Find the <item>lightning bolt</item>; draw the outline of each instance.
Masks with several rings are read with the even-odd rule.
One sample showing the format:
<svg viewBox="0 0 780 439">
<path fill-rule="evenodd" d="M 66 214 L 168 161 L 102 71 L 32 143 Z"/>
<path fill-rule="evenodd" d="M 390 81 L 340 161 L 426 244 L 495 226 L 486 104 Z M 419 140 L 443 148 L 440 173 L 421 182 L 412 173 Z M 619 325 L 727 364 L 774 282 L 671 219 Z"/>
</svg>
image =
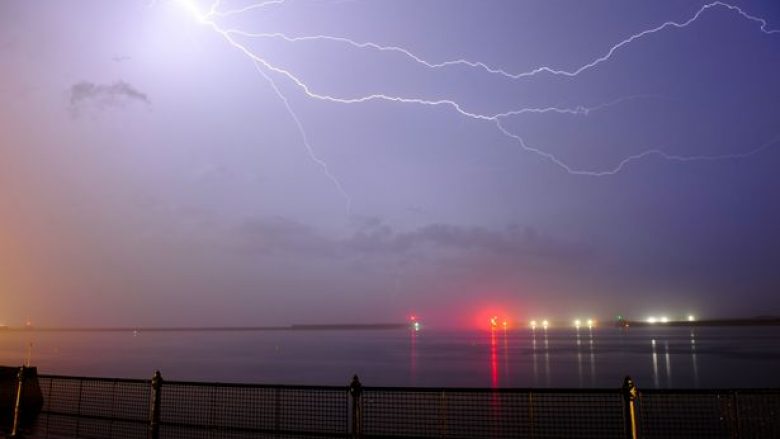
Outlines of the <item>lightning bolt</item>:
<svg viewBox="0 0 780 439">
<path fill-rule="evenodd" d="M 460 59 L 437 62 L 429 61 L 417 55 L 410 50 L 399 46 L 383 45 L 372 42 L 359 42 L 350 38 L 325 35 L 300 36 L 292 37 L 282 33 L 253 33 L 232 29 L 225 31 L 230 34 L 237 34 L 250 38 L 269 38 L 280 39 L 290 43 L 317 41 L 325 41 L 345 44 L 360 49 L 371 49 L 384 52 L 396 52 L 427 68 L 436 69 L 454 66 L 464 66 L 481 69 L 489 73 L 503 76 L 512 79 L 528 78 L 543 73 L 561 76 L 574 77 L 609 60 L 622 48 L 636 41 L 656 33 L 672 28 L 682 29 L 687 27 L 695 22 L 707 11 L 718 7 L 727 9 L 758 25 L 761 32 L 768 35 L 776 33 L 780 33 L 780 29 L 767 29 L 768 24 L 766 20 L 748 13 L 738 6 L 719 1 L 715 1 L 704 5 L 699 9 L 688 19 L 682 22 L 674 21 L 667 21 L 653 28 L 641 31 L 626 38 L 610 47 L 605 54 L 573 70 L 558 69 L 547 66 L 541 66 L 528 71 L 512 73 L 500 68 L 494 67 L 483 62 Z M 256 9 L 271 1 L 244 8 L 245 10 Z"/>
<path fill-rule="evenodd" d="M 543 73 L 572 78 L 609 60 L 621 49 L 638 40 L 670 28 L 685 28 L 695 22 L 707 11 L 718 7 L 727 9 L 758 25 L 761 32 L 768 35 L 780 32 L 776 29 L 767 29 L 768 23 L 762 18 L 749 14 L 737 6 L 718 1 L 703 5 L 693 16 L 683 22 L 667 21 L 657 26 L 634 34 L 610 47 L 605 54 L 573 70 L 558 69 L 546 66 L 519 73 L 511 73 L 479 61 L 461 59 L 436 63 L 428 61 L 401 47 L 395 46 L 386 46 L 371 42 L 358 42 L 348 38 L 323 35 L 292 37 L 282 33 L 255 33 L 234 29 L 223 29 L 214 21 L 213 17 L 225 17 L 263 9 L 269 6 L 282 4 L 286 0 L 268 0 L 237 9 L 219 12 L 220 0 L 214 2 L 207 13 L 203 14 L 192 0 L 175 0 L 192 13 L 198 21 L 208 26 L 219 35 L 232 47 L 253 62 L 256 69 L 267 81 L 284 104 L 297 126 L 310 157 L 336 186 L 350 208 L 351 199 L 339 181 L 329 170 L 327 163 L 317 156 L 312 148 L 303 125 L 274 81 L 266 72 L 271 72 L 287 79 L 311 99 L 338 104 L 358 104 L 380 101 L 402 104 L 449 108 L 461 116 L 476 120 L 491 122 L 506 137 L 518 143 L 523 150 L 540 156 L 572 175 L 596 177 L 616 175 L 632 162 L 655 156 L 665 160 L 681 162 L 722 160 L 748 158 L 779 142 L 778 138 L 748 152 L 735 154 L 682 156 L 667 153 L 660 149 L 650 149 L 623 159 L 613 168 L 599 171 L 574 168 L 553 154 L 538 148 L 530 146 L 518 135 L 507 130 L 500 121 L 505 118 L 527 114 L 540 114 L 551 113 L 575 115 L 584 115 L 640 96 L 627 97 L 593 107 L 578 106 L 574 108 L 548 107 L 538 108 L 523 108 L 490 114 L 486 114 L 470 111 L 453 99 L 429 99 L 375 93 L 356 97 L 341 97 L 314 91 L 305 81 L 287 69 L 274 65 L 239 42 L 236 38 L 276 38 L 292 43 L 322 40 L 340 43 L 363 49 L 367 48 L 385 52 L 397 52 L 430 69 L 461 65 L 482 69 L 489 73 L 501 75 L 513 79 L 527 78 Z"/>
<path fill-rule="evenodd" d="M 282 5 L 287 0 L 268 0 L 259 3 L 253 4 L 240 8 L 224 11 L 218 11 L 220 4 L 220 0 L 213 3 L 207 16 L 207 18 L 212 16 L 223 17 L 227 17 L 241 14 L 255 10 L 260 10 L 272 5 Z"/>
<path fill-rule="evenodd" d="M 350 196 L 345 190 L 341 182 L 336 176 L 332 174 L 327 163 L 319 157 L 318 157 L 310 143 L 307 133 L 303 125 L 297 115 L 292 108 L 286 96 L 282 93 L 273 79 L 267 74 L 255 63 L 255 67 L 257 71 L 269 84 L 276 94 L 280 99 L 296 125 L 308 154 L 312 161 L 318 165 L 326 176 L 336 187 L 346 202 L 347 212 L 351 215 L 352 200 Z"/>
<path fill-rule="evenodd" d="M 509 131 L 502 125 L 500 120 L 496 120 L 495 122 L 498 129 L 506 136 L 515 140 L 521 148 L 526 151 L 543 157 L 567 172 L 572 175 L 595 177 L 600 177 L 616 175 L 622 171 L 632 162 L 638 161 L 650 157 L 655 156 L 668 161 L 684 162 L 705 161 L 717 161 L 749 158 L 780 142 L 780 135 L 767 142 L 749 151 L 741 153 L 733 153 L 714 155 L 705 155 L 683 156 L 670 154 L 660 149 L 650 149 L 627 157 L 620 161 L 617 165 L 610 169 L 598 171 L 578 169 L 570 166 L 552 154 L 534 147 L 528 145 L 526 141 L 521 137 Z"/>
</svg>

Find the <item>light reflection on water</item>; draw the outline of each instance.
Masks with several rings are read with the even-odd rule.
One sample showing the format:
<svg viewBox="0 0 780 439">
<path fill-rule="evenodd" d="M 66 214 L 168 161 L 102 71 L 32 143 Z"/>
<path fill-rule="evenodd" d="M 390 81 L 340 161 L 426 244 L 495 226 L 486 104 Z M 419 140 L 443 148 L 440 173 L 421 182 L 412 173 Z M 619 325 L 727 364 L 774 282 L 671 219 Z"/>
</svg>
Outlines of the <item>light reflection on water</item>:
<svg viewBox="0 0 780 439">
<path fill-rule="evenodd" d="M 595 358 L 594 343 L 593 330 L 589 328 L 589 337 L 590 357 L 589 355 L 590 363 L 590 368 L 591 372 L 590 377 L 590 381 L 591 387 L 596 387 L 596 363 Z"/>
<path fill-rule="evenodd" d="M 667 387 L 672 387 L 671 363 L 668 341 L 664 341 L 665 348 L 665 352 L 664 359 L 665 357 L 666 375 L 666 381 Z"/>
<path fill-rule="evenodd" d="M 537 349 L 536 332 L 535 329 L 532 333 L 532 348 L 533 370 L 533 384 L 538 386 L 538 360 Z"/>
<path fill-rule="evenodd" d="M 410 381 L 410 385 L 415 386 L 416 384 L 417 369 L 416 365 L 417 361 L 417 352 L 416 345 L 417 341 L 418 331 L 410 331 L 410 356 L 409 354 L 410 362 L 410 373 L 409 377 Z"/>
<path fill-rule="evenodd" d="M 695 334 L 694 330 L 690 330 L 690 347 L 692 367 L 694 382 L 694 387 L 699 387 L 699 378 L 697 362 L 696 353 L 696 347 Z"/>
<path fill-rule="evenodd" d="M 577 349 L 578 376 L 579 386 L 582 387 L 583 383 L 583 376 L 582 357 L 581 342 L 581 338 L 579 329 L 577 329 L 576 339 Z"/>
<path fill-rule="evenodd" d="M 552 375 L 550 371 L 550 357 L 549 342 L 548 333 L 547 329 L 544 329 L 544 349 L 545 371 L 545 382 L 546 386 L 550 387 L 550 380 Z"/>
<path fill-rule="evenodd" d="M 537 387 L 619 387 L 625 375 L 631 375 L 640 387 L 780 387 L 780 377 L 772 372 L 780 357 L 780 328 L 620 328 L 575 329 L 468 331 L 362 331 L 198 333 L 0 333 L 0 364 L 20 365 L 29 354 L 42 373 L 148 378 L 155 369 L 160 369 L 167 379 L 215 381 L 320 384 L 346 384 L 355 372 L 365 385 L 418 386 Z"/>
<path fill-rule="evenodd" d="M 659 387 L 659 381 L 658 360 L 656 348 L 656 339 L 651 339 L 652 353 L 653 375 L 653 380 L 655 388 Z"/>
</svg>

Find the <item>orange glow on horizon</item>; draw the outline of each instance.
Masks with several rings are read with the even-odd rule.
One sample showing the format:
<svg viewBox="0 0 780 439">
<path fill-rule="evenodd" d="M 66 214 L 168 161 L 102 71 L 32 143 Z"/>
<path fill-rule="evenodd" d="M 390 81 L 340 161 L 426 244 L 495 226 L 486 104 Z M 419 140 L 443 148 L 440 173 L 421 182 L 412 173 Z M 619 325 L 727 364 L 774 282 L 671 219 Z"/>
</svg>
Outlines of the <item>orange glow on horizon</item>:
<svg viewBox="0 0 780 439">
<path fill-rule="evenodd" d="M 481 330 L 488 330 L 503 329 L 508 330 L 520 324 L 521 320 L 519 320 L 518 306 L 513 304 L 495 303 L 487 303 L 477 307 L 471 315 L 470 322 L 471 328 Z"/>
</svg>

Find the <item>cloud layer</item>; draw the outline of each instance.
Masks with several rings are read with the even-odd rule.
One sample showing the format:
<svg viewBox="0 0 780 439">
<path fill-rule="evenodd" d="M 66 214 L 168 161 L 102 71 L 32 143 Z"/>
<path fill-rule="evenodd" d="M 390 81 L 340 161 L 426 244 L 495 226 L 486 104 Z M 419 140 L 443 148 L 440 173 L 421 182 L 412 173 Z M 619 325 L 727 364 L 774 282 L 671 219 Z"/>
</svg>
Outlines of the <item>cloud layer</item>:
<svg viewBox="0 0 780 439">
<path fill-rule="evenodd" d="M 75 109 L 87 104 L 91 105 L 95 105 L 100 108 L 113 107 L 122 107 L 131 102 L 138 102 L 147 105 L 151 105 L 151 101 L 146 94 L 140 91 L 132 85 L 124 81 L 120 80 L 110 84 L 100 84 L 88 81 L 81 81 L 74 84 L 70 87 L 68 95 L 71 107 Z"/>
<path fill-rule="evenodd" d="M 576 261 L 589 256 L 591 252 L 587 246 L 562 241 L 543 234 L 534 228 L 511 225 L 500 229 L 439 223 L 433 223 L 408 231 L 398 231 L 375 218 L 363 220 L 355 232 L 348 236 L 340 238 L 329 237 L 306 225 L 290 219 L 278 218 L 254 218 L 246 221 L 237 228 L 238 250 L 252 254 L 302 254 L 308 257 L 318 256 L 403 257 L 426 255 L 434 255 L 495 257 L 512 261 L 527 260 Z"/>
</svg>

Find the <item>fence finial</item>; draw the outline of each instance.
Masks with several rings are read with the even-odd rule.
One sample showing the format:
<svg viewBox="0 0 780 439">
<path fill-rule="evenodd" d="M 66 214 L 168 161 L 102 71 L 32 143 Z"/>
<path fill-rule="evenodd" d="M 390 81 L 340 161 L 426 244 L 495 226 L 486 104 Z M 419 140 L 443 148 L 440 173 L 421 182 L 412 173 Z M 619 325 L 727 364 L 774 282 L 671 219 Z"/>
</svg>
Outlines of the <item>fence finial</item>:
<svg viewBox="0 0 780 439">
<path fill-rule="evenodd" d="M 163 379 L 159 370 L 156 370 L 152 378 L 151 383 L 152 391 L 150 405 L 149 430 L 148 438 L 152 439 L 159 439 L 160 422 L 161 394 Z"/>
<path fill-rule="evenodd" d="M 349 393 L 351 397 L 351 407 L 352 411 L 351 436 L 354 439 L 358 439 L 362 437 L 362 401 L 361 403 L 362 386 L 357 375 L 354 375 L 351 383 L 349 387 Z"/>
<path fill-rule="evenodd" d="M 355 374 L 352 379 L 352 381 L 349 387 L 349 391 L 352 396 L 355 397 L 359 397 L 362 392 L 362 385 L 359 380 L 358 376 Z"/>
<path fill-rule="evenodd" d="M 638 389 L 632 378 L 630 376 L 626 376 L 623 383 L 622 391 L 624 400 L 626 429 L 625 429 L 626 437 L 630 439 L 637 439 L 638 435 L 636 411 L 636 400 L 638 396 Z"/>
</svg>

